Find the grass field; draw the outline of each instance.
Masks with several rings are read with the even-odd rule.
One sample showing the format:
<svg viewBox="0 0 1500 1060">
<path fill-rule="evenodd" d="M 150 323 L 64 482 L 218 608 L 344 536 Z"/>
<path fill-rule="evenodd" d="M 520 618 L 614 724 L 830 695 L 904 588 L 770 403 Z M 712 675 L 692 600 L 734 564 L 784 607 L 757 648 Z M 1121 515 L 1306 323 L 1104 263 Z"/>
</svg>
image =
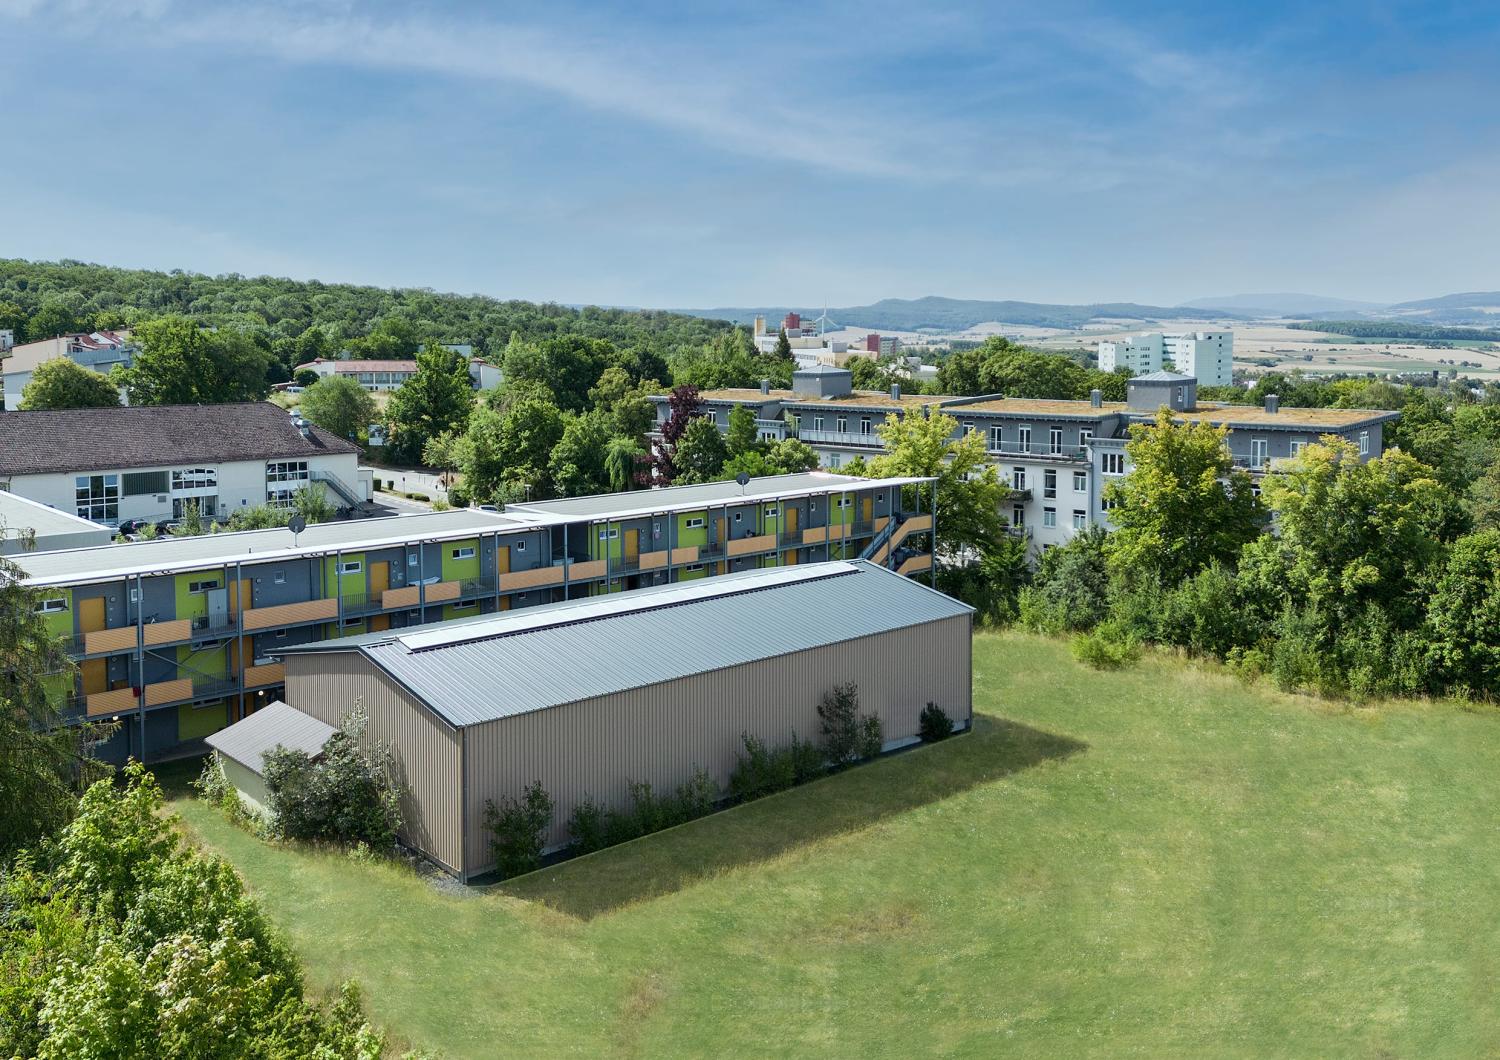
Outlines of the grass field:
<svg viewBox="0 0 1500 1060">
<path fill-rule="evenodd" d="M 232 860 L 298 948 L 317 987 L 353 976 L 365 987 L 372 1013 L 398 1037 L 450 1056 L 541 1055 L 1128 1056 L 1479 1056 L 1500 1053 L 1500 716 L 1432 703 L 1345 708 L 1243 687 L 1222 675 L 1155 658 L 1117 676 L 1084 671 L 1060 643 L 1010 633 L 976 638 L 977 731 L 474 895 L 451 895 L 399 868 L 274 848 L 236 830 L 198 802 L 176 802 L 193 833 Z"/>
</svg>

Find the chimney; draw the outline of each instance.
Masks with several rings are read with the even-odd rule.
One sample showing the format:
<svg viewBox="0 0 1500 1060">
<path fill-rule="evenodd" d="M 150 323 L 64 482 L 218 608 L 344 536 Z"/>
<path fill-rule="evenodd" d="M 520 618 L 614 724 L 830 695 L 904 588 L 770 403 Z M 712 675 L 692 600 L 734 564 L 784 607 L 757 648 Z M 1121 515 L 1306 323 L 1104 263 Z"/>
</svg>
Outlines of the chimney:
<svg viewBox="0 0 1500 1060">
<path fill-rule="evenodd" d="M 1268 414 L 1279 414 L 1279 396 L 1274 394 L 1270 394 L 1265 397 L 1264 406 L 1264 411 Z"/>
<path fill-rule="evenodd" d="M 769 395 L 771 388 L 771 381 L 768 379 L 762 379 L 760 382 L 760 393 L 763 395 Z"/>
<path fill-rule="evenodd" d="M 1099 389 L 1093 389 L 1090 393 L 1090 405 L 1094 408 L 1102 408 L 1102 391 Z"/>
<path fill-rule="evenodd" d="M 890 396 L 892 400 L 899 401 L 901 398 L 901 387 L 899 383 L 893 383 L 890 388 Z"/>
</svg>

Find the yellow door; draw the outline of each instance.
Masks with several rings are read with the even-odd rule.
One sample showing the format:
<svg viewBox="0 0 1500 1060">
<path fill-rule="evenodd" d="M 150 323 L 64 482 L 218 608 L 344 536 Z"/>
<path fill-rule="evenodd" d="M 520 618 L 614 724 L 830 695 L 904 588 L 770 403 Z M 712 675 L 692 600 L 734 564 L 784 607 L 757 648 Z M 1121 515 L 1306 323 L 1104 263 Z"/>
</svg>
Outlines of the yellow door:
<svg viewBox="0 0 1500 1060">
<path fill-rule="evenodd" d="M 796 565 L 799 561 L 799 550 L 793 549 L 786 552 L 784 561 L 786 565 Z"/>
<path fill-rule="evenodd" d="M 105 601 L 101 596 L 78 601 L 80 633 L 85 633 L 103 630 L 106 622 Z M 94 659 L 81 662 L 80 669 L 84 694 L 88 694 L 106 691 L 108 686 L 107 668 L 107 659 Z"/>
<path fill-rule="evenodd" d="M 370 631 L 384 631 L 389 629 L 390 625 L 390 616 L 387 614 L 379 614 L 371 617 L 369 621 L 369 627 Z"/>
<path fill-rule="evenodd" d="M 725 546 L 725 524 L 723 516 L 715 518 L 715 523 L 716 533 L 715 538 L 717 546 L 721 551 Z"/>
<path fill-rule="evenodd" d="M 247 610 L 252 607 L 252 583 L 250 579 L 243 579 L 238 581 L 230 581 L 229 586 L 229 610 L 231 614 L 236 614 L 243 608 Z"/>
<path fill-rule="evenodd" d="M 867 496 L 862 498 L 861 515 L 862 522 L 868 523 L 872 521 L 873 517 L 873 497 Z"/>
<path fill-rule="evenodd" d="M 788 507 L 785 513 L 786 535 L 795 535 L 798 531 L 800 510 L 794 507 Z"/>
<path fill-rule="evenodd" d="M 389 588 L 390 574 L 390 561 L 378 561 L 370 564 L 370 592 L 372 600 L 377 598 Z"/>
<path fill-rule="evenodd" d="M 497 573 L 502 575 L 510 572 L 510 546 L 499 546 L 496 550 L 496 565 Z"/>
</svg>

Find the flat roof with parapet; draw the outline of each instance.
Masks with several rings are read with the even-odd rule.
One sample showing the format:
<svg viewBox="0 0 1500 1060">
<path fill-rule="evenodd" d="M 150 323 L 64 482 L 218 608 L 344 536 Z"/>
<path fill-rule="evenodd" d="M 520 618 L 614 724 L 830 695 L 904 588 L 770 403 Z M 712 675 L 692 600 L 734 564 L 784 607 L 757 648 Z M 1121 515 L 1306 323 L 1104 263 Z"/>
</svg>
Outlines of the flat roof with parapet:
<svg viewBox="0 0 1500 1060">
<path fill-rule="evenodd" d="M 1260 427 L 1283 427 L 1289 429 L 1325 427 L 1344 428 L 1365 424 L 1400 420 L 1399 411 L 1383 410 L 1289 407 L 1282 405 L 1278 412 L 1268 412 L 1260 405 L 1237 405 L 1200 403 L 1196 408 L 1172 414 L 1177 420 Z M 1137 410 L 1137 414 L 1144 416 L 1155 416 L 1144 410 Z"/>
<path fill-rule="evenodd" d="M 454 727 L 473 725 L 543 709 L 972 613 L 972 608 L 908 578 L 863 561 L 834 561 L 817 564 L 751 571 L 484 616 L 284 648 L 274 654 L 282 655 L 358 651 Z"/>
<path fill-rule="evenodd" d="M 105 535 L 106 539 L 114 533 L 109 527 L 83 519 L 71 513 L 29 499 L 6 490 L 0 490 L 0 538 L 7 539 L 18 537 L 29 530 L 34 531 L 39 540 L 52 535 L 94 532 Z"/>
<path fill-rule="evenodd" d="M 140 574 L 146 575 L 170 571 L 225 567 L 238 562 L 257 562 L 327 554 L 350 549 L 371 549 L 419 541 L 461 538 L 479 533 L 548 525 L 557 521 L 530 513 L 514 515 L 469 509 L 312 524 L 298 536 L 283 528 L 183 537 L 166 536 L 153 540 L 22 555 L 13 558 L 29 585 L 81 584 Z"/>
<path fill-rule="evenodd" d="M 560 521 L 609 517 L 628 517 L 675 511 L 691 511 L 730 504 L 758 502 L 858 489 L 897 487 L 931 480 L 927 478 L 895 478 L 875 479 L 821 472 L 754 478 L 743 488 L 735 480 L 659 488 L 637 492 L 508 504 L 506 512 L 529 512 L 551 516 Z"/>
</svg>

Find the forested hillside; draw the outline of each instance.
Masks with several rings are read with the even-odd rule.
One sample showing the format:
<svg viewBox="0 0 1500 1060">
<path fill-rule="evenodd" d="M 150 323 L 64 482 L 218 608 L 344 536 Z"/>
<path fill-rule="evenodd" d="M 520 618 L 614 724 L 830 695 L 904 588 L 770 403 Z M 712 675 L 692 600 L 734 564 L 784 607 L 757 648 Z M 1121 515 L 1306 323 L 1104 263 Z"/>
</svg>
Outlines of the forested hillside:
<svg viewBox="0 0 1500 1060">
<path fill-rule="evenodd" d="M 0 258 L 0 328 L 14 328 L 18 342 L 91 328 L 128 326 L 158 315 L 184 314 L 203 324 L 244 331 L 287 369 L 309 357 L 346 347 L 366 357 L 410 357 L 426 341 L 472 344 L 480 354 L 503 351 L 513 333 L 530 342 L 564 335 L 604 339 L 621 348 L 649 351 L 666 360 L 685 350 L 697 350 L 731 328 L 727 322 L 664 312 L 569 307 L 472 295 L 445 294 L 417 288 L 394 289 L 232 274 L 212 276 L 178 270 L 169 272 L 116 268 L 74 261 L 44 262 Z"/>
</svg>

